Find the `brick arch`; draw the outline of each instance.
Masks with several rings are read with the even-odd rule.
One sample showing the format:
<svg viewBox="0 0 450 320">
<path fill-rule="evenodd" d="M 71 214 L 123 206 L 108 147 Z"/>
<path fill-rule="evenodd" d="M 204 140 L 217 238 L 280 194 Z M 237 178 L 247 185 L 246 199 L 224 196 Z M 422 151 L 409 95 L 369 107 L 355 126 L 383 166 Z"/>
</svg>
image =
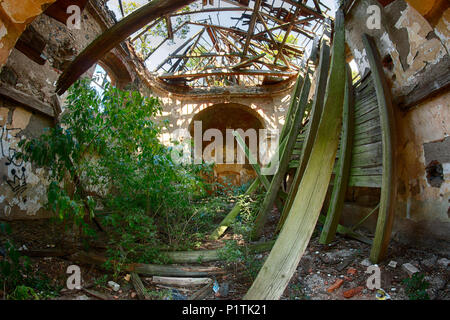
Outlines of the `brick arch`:
<svg viewBox="0 0 450 320">
<path fill-rule="evenodd" d="M 209 129 L 219 129 L 222 133 L 225 140 L 226 138 L 226 129 L 241 129 L 245 132 L 249 129 L 253 129 L 257 130 L 266 128 L 265 122 L 261 115 L 249 106 L 237 103 L 218 103 L 207 107 L 199 111 L 193 116 L 189 125 L 188 129 L 192 137 L 194 136 L 194 121 L 202 121 L 202 133 Z M 214 168 L 214 175 L 218 182 L 223 183 L 225 187 L 229 183 L 232 185 L 240 185 L 257 176 L 250 164 L 225 163 L 223 164 L 216 164 Z M 236 155 L 239 148 L 235 142 L 232 151 Z M 203 151 L 207 145 L 212 142 L 204 142 L 202 148 Z M 226 146 L 224 146 L 224 154 L 226 154 Z M 259 144 L 259 137 L 257 137 L 258 142 Z"/>
<path fill-rule="evenodd" d="M 111 79 L 111 84 L 116 87 L 120 89 L 125 89 L 126 86 L 133 81 L 131 74 L 126 65 L 119 56 L 115 55 L 114 50 L 107 53 L 102 59 L 98 61 L 98 64 L 107 72 Z"/>
<path fill-rule="evenodd" d="M 219 125 L 219 131 L 224 127 L 230 127 L 231 124 L 236 125 L 231 129 L 236 129 L 240 128 L 246 130 L 249 128 L 262 129 L 266 127 L 265 121 L 261 115 L 249 106 L 237 103 L 219 103 L 210 105 L 194 114 L 188 128 L 188 129 L 192 136 L 194 121 L 200 120 L 207 121 L 206 128 L 214 127 L 211 125 L 215 123 Z"/>
</svg>

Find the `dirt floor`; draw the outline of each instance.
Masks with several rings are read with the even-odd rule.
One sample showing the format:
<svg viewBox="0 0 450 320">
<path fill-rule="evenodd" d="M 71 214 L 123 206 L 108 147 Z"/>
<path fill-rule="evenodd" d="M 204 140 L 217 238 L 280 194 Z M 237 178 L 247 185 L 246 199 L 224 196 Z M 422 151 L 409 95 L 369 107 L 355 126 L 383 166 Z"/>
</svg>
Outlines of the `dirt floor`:
<svg viewBox="0 0 450 320">
<path fill-rule="evenodd" d="M 376 300 L 376 290 L 368 289 L 366 283 L 371 274 L 365 273 L 371 264 L 368 260 L 370 246 L 358 241 L 337 236 L 334 242 L 329 245 L 318 244 L 318 232 L 315 232 L 311 241 L 297 268 L 282 299 L 299 300 L 305 299 L 320 300 L 348 299 L 355 300 Z M 450 300 L 450 288 L 449 257 L 427 250 L 422 250 L 403 246 L 392 241 L 387 259 L 379 265 L 381 276 L 381 288 L 394 300 L 408 299 L 403 280 L 410 277 L 403 265 L 409 263 L 416 267 L 430 285 L 426 291 L 431 299 Z M 59 287 L 58 296 L 52 299 L 86 300 L 97 299 L 138 299 L 136 292 L 127 274 L 122 274 L 115 280 L 121 287 L 115 292 L 108 283 L 114 277 L 92 265 L 80 265 L 83 290 L 69 290 L 66 286 L 68 275 L 66 271 L 68 266 L 74 263 L 62 257 L 31 257 L 33 269 L 47 275 L 51 282 Z M 10 223 L 13 231 L 12 237 L 15 243 L 22 248 L 23 252 L 43 249 L 50 250 L 77 250 L 82 249 L 70 247 L 71 239 L 62 239 L 59 235 L 63 234 L 61 227 L 44 220 L 36 221 L 18 221 Z M 210 286 L 205 294 L 203 299 L 242 299 L 251 284 L 251 278 L 245 275 L 239 265 L 226 265 L 220 262 L 201 264 L 205 266 L 217 266 L 224 269 L 224 274 L 214 278 L 220 288 L 218 295 Z M 143 284 L 149 293 L 151 299 L 188 299 L 202 287 L 177 287 L 152 283 L 152 277 L 142 277 Z M 220 246 L 220 242 L 205 243 L 204 248 L 212 248 Z M 263 261 L 268 253 L 256 255 L 256 259 Z M 269 238 L 274 228 L 269 228 L 265 233 L 265 237 Z M 229 233 L 224 239 L 232 237 Z M 269 222 L 268 225 L 276 225 Z"/>
</svg>

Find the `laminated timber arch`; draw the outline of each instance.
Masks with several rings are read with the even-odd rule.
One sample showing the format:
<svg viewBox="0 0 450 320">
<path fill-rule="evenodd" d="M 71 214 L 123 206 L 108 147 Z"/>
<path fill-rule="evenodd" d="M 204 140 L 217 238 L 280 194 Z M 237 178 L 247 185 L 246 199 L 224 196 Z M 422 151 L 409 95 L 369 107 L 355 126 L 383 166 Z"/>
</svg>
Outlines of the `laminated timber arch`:
<svg viewBox="0 0 450 320">
<path fill-rule="evenodd" d="M 345 73 L 345 60 L 344 19 L 342 10 L 338 10 L 336 16 L 332 58 L 323 112 L 308 164 L 293 203 L 293 207 L 288 215 L 287 219 L 273 248 L 256 279 L 247 293 L 244 299 L 279 299 L 284 291 L 300 260 L 309 241 L 320 213 L 331 176 L 339 141 L 339 137 L 333 133 L 339 132 L 342 122 L 342 108 L 344 100 L 344 87 L 345 83 L 340 76 Z"/>
</svg>

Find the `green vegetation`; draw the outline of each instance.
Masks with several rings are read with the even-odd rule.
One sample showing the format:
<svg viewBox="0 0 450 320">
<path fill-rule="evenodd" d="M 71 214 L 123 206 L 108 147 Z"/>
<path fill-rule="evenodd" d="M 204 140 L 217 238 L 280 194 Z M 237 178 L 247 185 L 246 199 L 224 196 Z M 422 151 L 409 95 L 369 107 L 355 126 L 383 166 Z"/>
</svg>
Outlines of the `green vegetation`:
<svg viewBox="0 0 450 320">
<path fill-rule="evenodd" d="M 429 300 L 430 298 L 426 290 L 430 285 L 425 279 L 424 281 L 424 274 L 422 273 L 415 273 L 409 278 L 407 278 L 403 280 L 403 284 L 405 284 L 405 292 L 410 300 Z"/>
<path fill-rule="evenodd" d="M 237 240 L 227 240 L 224 247 L 219 250 L 218 254 L 228 265 L 234 267 L 236 271 L 239 268 L 243 268 L 244 274 L 250 281 L 253 281 L 256 277 L 263 263 L 263 259 L 258 259 L 256 255 L 250 249 L 248 245 L 250 239 L 253 223 L 259 208 L 264 198 L 264 194 L 258 193 L 254 196 L 249 196 L 241 194 L 237 195 L 236 198 L 237 203 L 241 205 L 241 210 L 236 220 L 232 225 L 234 234 L 240 239 L 239 244 Z"/>
<path fill-rule="evenodd" d="M 48 129 L 40 138 L 20 141 L 22 151 L 18 156 L 48 170 L 49 174 L 48 199 L 47 207 L 66 227 L 67 233 L 77 229 L 75 236 L 86 245 L 98 236 L 98 228 L 105 229 L 108 237 L 107 262 L 105 266 L 114 271 L 114 278 L 118 278 L 125 264 L 132 262 L 155 263 L 169 263 L 168 259 L 161 252 L 167 250 L 187 250 L 197 247 L 221 220 L 230 208 L 230 198 L 244 203 L 240 219 L 235 225 L 235 229 L 242 234 L 248 231 L 257 202 L 251 199 L 238 197 L 246 187 L 234 188 L 204 181 L 212 172 L 212 165 L 197 165 L 176 163 L 172 159 L 173 148 L 162 145 L 159 139 L 162 126 L 154 121 L 161 109 L 159 100 L 152 97 L 144 97 L 137 91 L 122 91 L 107 84 L 101 95 L 91 88 L 87 80 L 76 83 L 69 91 L 65 111 L 56 127 Z"/>
<path fill-rule="evenodd" d="M 29 258 L 22 256 L 20 252 L 9 238 L 11 230 L 8 224 L 0 223 L 0 234 L 1 238 L 6 238 L 5 242 L 0 244 L 1 253 L 0 258 L 0 290 L 3 291 L 3 298 L 15 300 L 38 300 L 56 296 L 60 288 L 53 286 L 48 278 L 38 272 L 32 270 Z"/>
</svg>

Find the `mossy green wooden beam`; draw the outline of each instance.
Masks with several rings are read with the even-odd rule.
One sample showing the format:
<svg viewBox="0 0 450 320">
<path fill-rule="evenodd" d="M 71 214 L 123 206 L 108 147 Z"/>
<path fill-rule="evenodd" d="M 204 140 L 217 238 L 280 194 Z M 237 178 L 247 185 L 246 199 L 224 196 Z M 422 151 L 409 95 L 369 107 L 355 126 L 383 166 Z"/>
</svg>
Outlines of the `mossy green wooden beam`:
<svg viewBox="0 0 450 320">
<path fill-rule="evenodd" d="M 294 89 L 293 95 L 291 99 L 289 107 L 287 113 L 285 117 L 285 122 L 282 128 L 282 130 L 280 136 L 280 141 L 284 140 L 285 137 L 288 133 L 291 126 L 293 115 L 293 113 L 298 102 L 298 98 L 300 94 L 302 86 L 303 80 L 303 78 L 299 75 L 295 84 Z"/>
<path fill-rule="evenodd" d="M 288 132 L 286 146 L 283 153 L 281 154 L 277 170 L 273 177 L 269 188 L 267 192 L 260 210 L 255 220 L 255 222 L 251 237 L 253 240 L 257 240 L 261 236 L 264 225 L 276 199 L 283 179 L 288 167 L 296 141 L 302 125 L 302 120 L 304 116 L 306 107 L 308 103 L 308 99 L 311 83 L 309 75 L 309 69 L 307 69 L 303 83 L 298 103 L 294 110 L 294 116 Z"/>
<path fill-rule="evenodd" d="M 232 224 L 240 213 L 241 207 L 238 203 L 233 208 L 221 222 L 217 228 L 211 233 L 209 237 L 211 240 L 215 240 L 219 239 Z M 256 178 L 243 195 L 250 195 L 258 189 L 258 188 L 261 184 L 261 180 L 258 178 Z"/>
<path fill-rule="evenodd" d="M 351 161 L 352 155 L 352 145 L 354 122 L 353 106 L 354 104 L 350 70 L 348 66 L 347 67 L 345 92 L 342 130 L 339 155 L 330 203 L 324 225 L 320 237 L 319 242 L 323 244 L 328 244 L 334 240 L 336 232 L 342 212 L 350 174 Z"/>
<path fill-rule="evenodd" d="M 306 134 L 305 141 L 302 145 L 301 154 L 298 167 L 297 167 L 291 187 L 277 227 L 277 231 L 281 230 L 281 228 L 292 206 L 293 201 L 308 161 L 316 135 L 322 113 L 327 82 L 330 60 L 330 49 L 326 39 L 323 39 L 321 45 L 318 71 L 317 72 L 317 82 L 310 120 Z"/>
<path fill-rule="evenodd" d="M 261 181 L 266 191 L 269 190 L 270 182 L 266 175 L 262 174 L 261 169 L 258 163 L 256 158 L 254 156 L 250 151 L 245 142 L 237 131 L 233 131 L 232 134 L 234 135 L 239 146 L 244 152 L 246 156 L 256 173 L 258 177 Z M 276 200 L 276 204 L 277 208 L 281 211 L 283 207 L 283 204 L 280 199 L 286 199 L 287 195 L 284 191 L 280 189 L 278 193 L 278 197 Z M 286 139 L 280 144 L 279 149 L 282 153 L 285 147 L 286 143 Z M 272 163 L 270 161 L 269 168 Z"/>
<path fill-rule="evenodd" d="M 285 128 L 291 124 L 292 118 L 292 114 L 297 102 L 303 80 L 302 76 L 300 74 L 297 78 L 294 88 L 293 94 L 285 119 L 286 119 L 281 132 L 280 137 L 279 154 L 284 152 L 285 145 L 287 140 L 286 137 L 288 131 Z M 237 203 L 233 208 L 214 231 L 213 231 L 209 237 L 210 239 L 215 240 L 219 239 L 225 232 L 228 228 L 235 220 L 241 210 L 241 206 Z M 245 193 L 245 195 L 249 195 L 256 191 L 262 182 L 258 176 L 253 183 L 249 187 Z M 272 159 L 270 164 L 272 164 Z"/>
<path fill-rule="evenodd" d="M 345 42 L 343 13 L 340 8 L 336 13 L 334 41 L 331 67 L 323 112 L 310 158 L 291 210 L 272 250 L 254 282 L 244 298 L 253 300 L 270 299 L 279 299 L 283 293 L 296 269 L 299 262 L 308 244 L 320 214 L 330 181 L 340 136 L 336 133 L 340 132 L 342 121 L 342 112 L 344 97 L 345 81 L 342 81 L 342 76 L 345 72 Z"/>
<path fill-rule="evenodd" d="M 394 200 L 396 191 L 395 178 L 395 149 L 393 148 L 395 141 L 395 134 L 393 109 L 391 96 L 389 87 L 388 87 L 383 69 L 380 56 L 373 39 L 368 34 L 363 34 L 363 40 L 372 74 L 379 108 L 383 148 L 383 170 L 381 187 L 380 204 L 378 215 L 377 225 L 369 259 L 374 263 L 379 263 L 385 256 L 390 240 L 394 215 Z"/>
<path fill-rule="evenodd" d="M 240 204 L 236 204 L 233 208 L 214 231 L 210 234 L 210 239 L 215 240 L 219 239 L 231 225 L 233 223 L 240 212 L 241 208 Z M 267 178 L 259 174 L 253 183 L 252 183 L 244 194 L 245 195 L 250 195 L 257 190 L 263 180 L 261 177 Z M 282 153 L 286 144 L 287 139 L 284 139 L 281 143 L 279 147 L 281 153 Z M 267 182 L 268 187 L 270 183 L 267 180 Z M 259 169 L 259 164 L 258 167 Z"/>
</svg>

